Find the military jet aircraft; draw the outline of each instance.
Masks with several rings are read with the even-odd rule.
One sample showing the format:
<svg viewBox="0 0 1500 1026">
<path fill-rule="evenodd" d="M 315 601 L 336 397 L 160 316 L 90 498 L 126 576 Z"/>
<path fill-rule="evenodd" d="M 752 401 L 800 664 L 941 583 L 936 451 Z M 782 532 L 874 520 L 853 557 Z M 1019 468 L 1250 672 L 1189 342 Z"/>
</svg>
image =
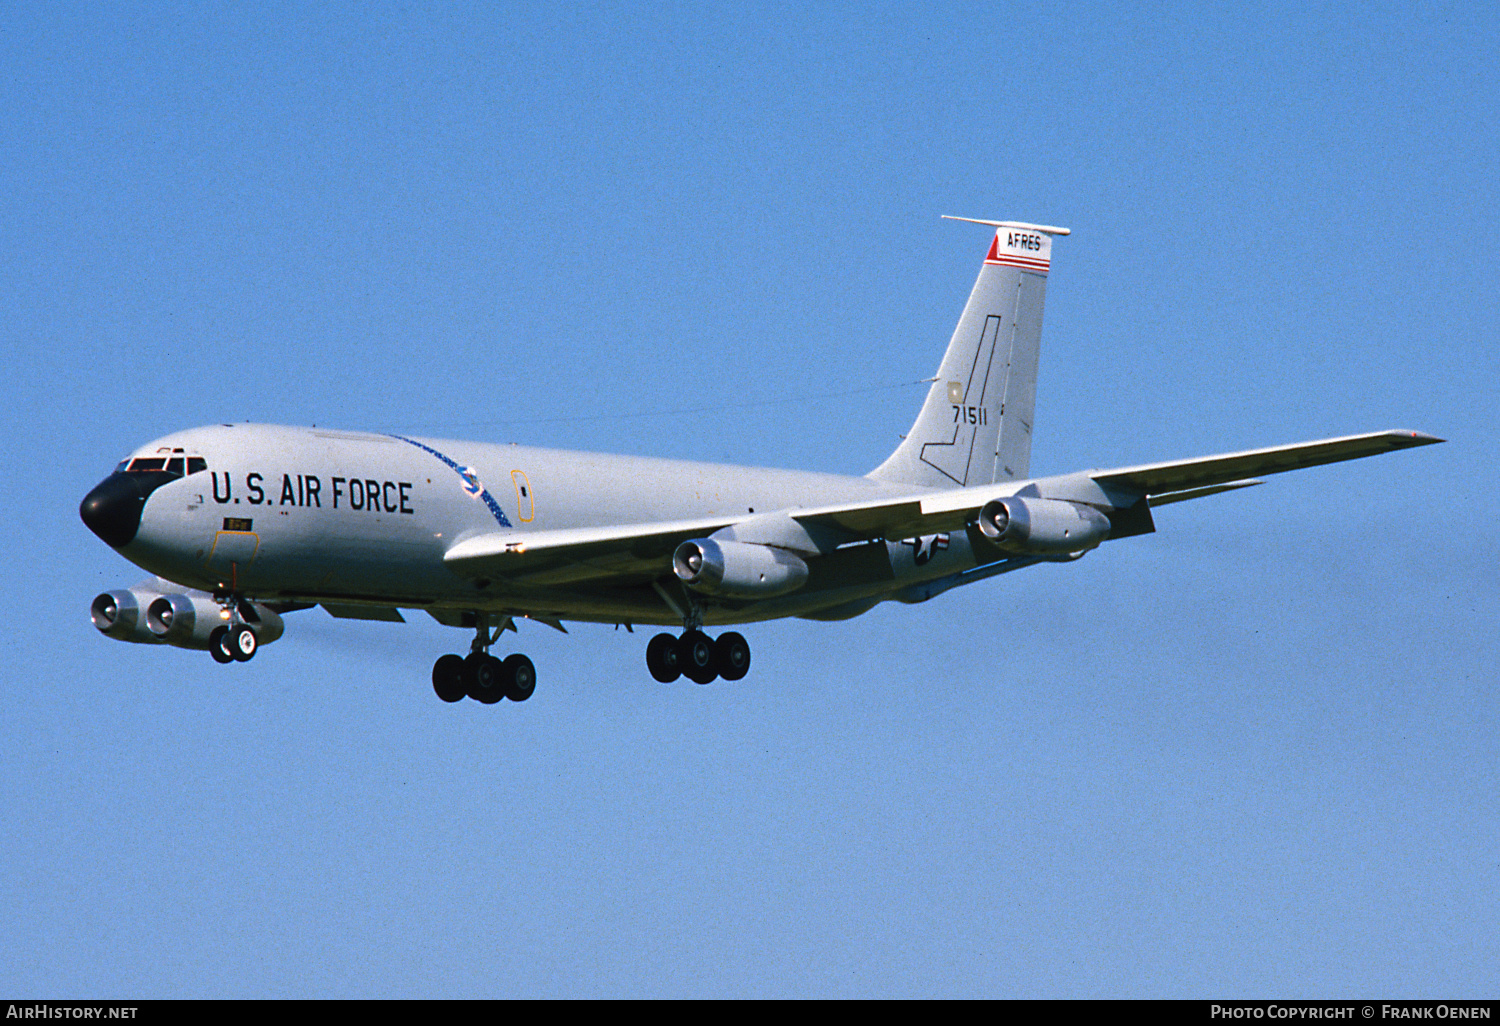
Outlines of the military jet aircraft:
<svg viewBox="0 0 1500 1026">
<path fill-rule="evenodd" d="M 922 602 L 949 589 L 1041 563 L 1074 561 L 1102 543 L 1154 531 L 1152 512 L 1158 506 L 1254 485 L 1265 475 L 1439 442 L 1418 431 L 1386 431 L 1199 458 L 1041 477 L 1030 477 L 1030 453 L 1044 297 L 1053 241 L 1068 228 L 956 217 L 996 229 L 980 273 L 913 427 L 889 458 L 863 478 L 315 428 L 221 424 L 180 431 L 141 446 L 86 496 L 79 512 L 92 532 L 155 578 L 93 599 L 92 622 L 112 639 L 207 650 L 220 664 L 247 660 L 283 634 L 283 614 L 319 605 L 336 617 L 400 622 L 411 609 L 474 634 L 467 655 L 445 654 L 433 665 L 432 686 L 442 700 L 525 701 L 534 691 L 537 674 L 526 655 L 491 655 L 505 630 L 524 617 L 564 631 L 563 621 L 682 626 L 682 634 L 658 633 L 645 648 L 648 671 L 659 682 L 740 680 L 750 667 L 750 647 L 736 630 L 711 637 L 704 629 L 792 616 L 829 621 L 857 616 L 881 601 Z"/>
</svg>

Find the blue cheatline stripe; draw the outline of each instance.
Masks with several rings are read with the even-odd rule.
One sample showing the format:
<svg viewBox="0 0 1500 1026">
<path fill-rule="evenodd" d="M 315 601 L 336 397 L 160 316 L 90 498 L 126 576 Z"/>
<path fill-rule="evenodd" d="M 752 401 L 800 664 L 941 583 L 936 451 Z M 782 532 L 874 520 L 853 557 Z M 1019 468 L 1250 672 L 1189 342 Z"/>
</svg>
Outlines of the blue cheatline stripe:
<svg viewBox="0 0 1500 1026">
<path fill-rule="evenodd" d="M 446 455 L 428 446 L 413 439 L 398 435 L 392 434 L 388 436 L 408 443 L 432 455 L 452 469 L 463 478 L 462 467 Z M 512 525 L 498 504 L 490 494 L 487 489 L 482 487 L 480 497 L 485 503 L 499 524 L 505 528 L 512 529 Z"/>
</svg>

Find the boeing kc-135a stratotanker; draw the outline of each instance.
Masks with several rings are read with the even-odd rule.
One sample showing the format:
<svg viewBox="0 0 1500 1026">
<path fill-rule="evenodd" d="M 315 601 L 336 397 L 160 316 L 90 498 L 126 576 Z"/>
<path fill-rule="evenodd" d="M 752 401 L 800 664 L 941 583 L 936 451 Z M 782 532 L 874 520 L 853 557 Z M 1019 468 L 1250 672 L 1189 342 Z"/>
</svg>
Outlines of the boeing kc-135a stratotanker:
<svg viewBox="0 0 1500 1026">
<path fill-rule="evenodd" d="M 442 700 L 523 701 L 532 695 L 537 675 L 527 656 L 489 654 L 518 616 L 563 629 L 563 621 L 682 626 L 682 634 L 657 633 L 645 648 L 648 670 L 657 681 L 741 679 L 750 667 L 750 648 L 737 631 L 711 636 L 703 629 L 789 616 L 832 621 L 857 616 L 883 600 L 919 603 L 952 588 L 1037 564 L 1075 560 L 1106 541 L 1152 532 L 1154 507 L 1253 485 L 1264 475 L 1442 441 L 1414 431 L 1385 431 L 1201 458 L 1042 477 L 1030 477 L 1030 452 L 1043 302 L 1053 240 L 1068 229 L 1012 222 L 978 221 L 997 232 L 915 424 L 889 458 L 863 478 L 313 428 L 220 424 L 167 435 L 136 450 L 82 500 L 80 514 L 92 532 L 156 578 L 93 599 L 92 620 L 108 637 L 206 650 L 220 663 L 246 660 L 283 634 L 283 614 L 320 604 L 335 617 L 401 622 L 403 610 L 423 610 L 440 623 L 475 632 L 467 656 L 442 655 L 432 669 L 433 687 Z"/>
</svg>

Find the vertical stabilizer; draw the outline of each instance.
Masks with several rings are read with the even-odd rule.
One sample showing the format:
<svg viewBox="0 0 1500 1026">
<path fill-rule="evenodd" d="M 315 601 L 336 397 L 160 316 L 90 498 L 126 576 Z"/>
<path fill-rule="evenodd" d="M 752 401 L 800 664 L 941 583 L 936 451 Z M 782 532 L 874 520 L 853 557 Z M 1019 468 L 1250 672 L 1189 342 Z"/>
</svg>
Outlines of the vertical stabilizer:
<svg viewBox="0 0 1500 1026">
<path fill-rule="evenodd" d="M 998 230 L 924 404 L 910 432 L 889 458 L 868 476 L 884 481 L 944 488 L 978 485 L 1028 476 L 1039 347 L 1052 236 L 1069 234 L 1069 229 L 1012 222 L 976 221 Z"/>
</svg>

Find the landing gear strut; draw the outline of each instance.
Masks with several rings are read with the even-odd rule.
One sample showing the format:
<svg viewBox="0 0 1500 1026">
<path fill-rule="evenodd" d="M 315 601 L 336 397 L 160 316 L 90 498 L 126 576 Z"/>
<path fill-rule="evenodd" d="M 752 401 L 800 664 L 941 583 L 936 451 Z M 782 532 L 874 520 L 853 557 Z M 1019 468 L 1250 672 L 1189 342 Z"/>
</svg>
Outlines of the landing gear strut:
<svg viewBox="0 0 1500 1026">
<path fill-rule="evenodd" d="M 535 691 L 536 677 L 534 666 L 526 656 L 516 653 L 503 660 L 489 654 L 489 649 L 498 639 L 505 624 L 491 633 L 489 614 L 479 612 L 476 616 L 476 635 L 467 658 L 451 654 L 442 656 L 435 662 L 432 673 L 433 689 L 441 700 L 452 704 L 467 696 L 485 704 L 494 704 L 505 698 L 518 702 L 527 700 Z"/>
</svg>

